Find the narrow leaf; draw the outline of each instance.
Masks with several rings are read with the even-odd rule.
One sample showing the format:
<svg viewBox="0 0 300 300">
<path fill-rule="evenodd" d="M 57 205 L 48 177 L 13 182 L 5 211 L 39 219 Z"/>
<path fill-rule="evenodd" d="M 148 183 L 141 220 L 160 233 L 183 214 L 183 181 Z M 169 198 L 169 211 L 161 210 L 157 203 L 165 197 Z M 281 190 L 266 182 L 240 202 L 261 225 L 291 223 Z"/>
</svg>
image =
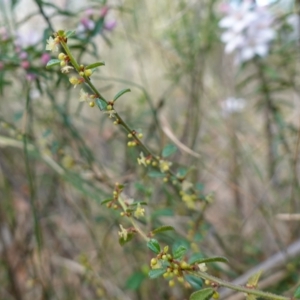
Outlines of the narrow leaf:
<svg viewBox="0 0 300 300">
<path fill-rule="evenodd" d="M 198 263 L 196 264 L 204 263 L 219 262 L 228 263 L 228 262 L 227 258 L 223 257 L 211 257 L 207 258 L 201 258 L 195 259 L 190 262 L 190 264 L 193 264 Z"/>
<path fill-rule="evenodd" d="M 299 299 L 300 299 L 300 285 L 295 292 L 294 294 L 294 298 Z"/>
<path fill-rule="evenodd" d="M 155 234 L 167 231 L 175 230 L 174 229 L 172 226 L 162 226 L 158 228 L 157 228 L 152 231 L 152 234 Z"/>
<path fill-rule="evenodd" d="M 195 292 L 191 295 L 189 299 L 192 300 L 206 300 L 210 299 L 210 297 L 214 294 L 214 290 L 211 288 L 206 288 Z"/>
<path fill-rule="evenodd" d="M 128 233 L 126 240 L 125 241 L 124 237 L 120 237 L 119 240 L 119 244 L 122 246 L 131 241 L 134 235 L 132 233 Z"/>
<path fill-rule="evenodd" d="M 203 280 L 200 278 L 195 276 L 189 275 L 185 275 L 187 276 L 184 276 L 186 281 L 195 289 L 198 290 L 196 289 L 201 289 L 203 286 Z"/>
<path fill-rule="evenodd" d="M 110 199 L 106 199 L 101 202 L 101 205 L 103 205 L 107 203 L 112 201 L 113 200 L 111 197 Z"/>
<path fill-rule="evenodd" d="M 174 251 L 174 253 L 173 254 L 175 259 L 180 259 L 178 260 L 182 259 L 183 256 L 187 250 L 187 248 L 181 245 Z"/>
<path fill-rule="evenodd" d="M 65 32 L 65 34 L 66 38 L 70 38 L 71 36 L 75 35 L 75 31 L 71 31 L 69 30 Z"/>
<path fill-rule="evenodd" d="M 106 110 L 107 106 L 107 104 L 103 99 L 97 98 L 96 97 L 95 101 L 97 105 L 101 111 L 104 110 Z"/>
<path fill-rule="evenodd" d="M 97 62 L 92 64 L 91 64 L 85 67 L 85 69 L 93 69 L 98 67 L 106 65 L 105 64 L 105 62 Z"/>
<path fill-rule="evenodd" d="M 167 271 L 164 269 L 160 268 L 158 269 L 154 269 L 150 270 L 148 274 L 151 279 L 153 279 L 158 277 L 164 274 Z"/>
<path fill-rule="evenodd" d="M 150 239 L 147 243 L 147 247 L 152 251 L 157 254 L 160 252 L 160 246 L 157 240 L 155 239 Z"/>
<path fill-rule="evenodd" d="M 128 87 L 127 89 L 124 89 L 120 91 L 114 96 L 113 101 L 115 101 L 124 94 L 128 92 L 132 92 L 131 91 Z"/>
<path fill-rule="evenodd" d="M 134 272 L 127 280 L 125 284 L 125 288 L 127 289 L 134 290 L 138 290 L 144 280 L 145 280 L 146 276 L 143 272 L 139 271 L 135 272 Z"/>
<path fill-rule="evenodd" d="M 162 155 L 163 157 L 167 157 L 173 154 L 177 151 L 177 147 L 176 146 L 172 144 L 169 144 L 165 146 L 162 152 Z"/>
<path fill-rule="evenodd" d="M 251 288 L 255 288 L 257 285 L 260 277 L 262 273 L 262 271 L 260 271 L 256 273 L 250 277 L 247 283 L 247 286 Z"/>
<path fill-rule="evenodd" d="M 46 66 L 47 70 L 48 69 L 54 66 L 59 65 L 60 65 L 60 62 L 62 62 L 58 59 L 52 59 L 50 60 L 49 60 Z"/>
</svg>

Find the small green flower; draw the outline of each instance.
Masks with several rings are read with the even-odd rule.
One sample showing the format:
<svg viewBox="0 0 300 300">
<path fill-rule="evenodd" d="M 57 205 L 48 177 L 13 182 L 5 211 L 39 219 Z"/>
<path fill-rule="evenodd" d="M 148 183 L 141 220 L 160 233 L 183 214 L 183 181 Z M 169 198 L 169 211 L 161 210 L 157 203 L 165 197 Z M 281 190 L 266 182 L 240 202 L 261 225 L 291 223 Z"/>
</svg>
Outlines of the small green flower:
<svg viewBox="0 0 300 300">
<path fill-rule="evenodd" d="M 74 76 L 69 79 L 69 80 L 72 85 L 74 85 L 74 88 L 76 88 L 79 83 L 80 85 L 83 81 L 78 78 Z"/>
<path fill-rule="evenodd" d="M 159 167 L 162 173 L 164 173 L 168 171 L 169 171 L 170 167 L 172 164 L 172 163 L 165 160 L 160 160 L 159 163 Z"/>
<path fill-rule="evenodd" d="M 143 217 L 145 214 L 145 210 L 140 204 L 139 202 L 137 206 L 137 207 L 134 213 L 134 215 L 136 218 Z"/>
<path fill-rule="evenodd" d="M 145 165 L 143 166 L 147 167 L 147 164 L 146 159 L 142 151 L 140 154 L 140 158 L 137 158 L 138 164 L 141 165 Z"/>
<path fill-rule="evenodd" d="M 90 95 L 82 89 L 80 91 L 80 96 L 79 101 L 82 102 L 89 102 L 90 100 Z"/>
<path fill-rule="evenodd" d="M 202 263 L 198 264 L 198 267 L 201 272 L 206 272 L 207 270 L 206 264 L 205 263 Z"/>
<path fill-rule="evenodd" d="M 122 225 L 119 225 L 121 230 L 121 231 L 118 232 L 119 236 L 125 240 L 123 241 L 126 241 L 128 236 L 128 232 L 125 228 L 124 229 Z"/>
<path fill-rule="evenodd" d="M 65 65 L 67 66 L 65 66 L 61 68 L 61 72 L 65 74 L 70 72 L 70 70 L 75 69 L 71 66 Z"/>
<path fill-rule="evenodd" d="M 50 36 L 48 40 L 47 39 L 47 44 L 45 49 L 48 51 L 57 52 L 58 52 L 58 49 L 59 39 L 57 38 L 54 39 Z"/>
</svg>

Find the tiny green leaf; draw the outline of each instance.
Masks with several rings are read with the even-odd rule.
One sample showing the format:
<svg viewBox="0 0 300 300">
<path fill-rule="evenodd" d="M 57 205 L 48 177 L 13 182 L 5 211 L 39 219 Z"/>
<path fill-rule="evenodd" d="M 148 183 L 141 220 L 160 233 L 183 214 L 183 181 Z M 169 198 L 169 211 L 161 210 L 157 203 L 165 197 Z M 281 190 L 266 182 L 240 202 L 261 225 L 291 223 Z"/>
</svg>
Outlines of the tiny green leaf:
<svg viewBox="0 0 300 300">
<path fill-rule="evenodd" d="M 132 92 L 131 91 L 128 87 L 127 89 L 124 89 L 120 91 L 114 96 L 113 101 L 115 101 L 124 94 L 128 92 Z"/>
<path fill-rule="evenodd" d="M 193 264 L 203 259 L 204 259 L 204 257 L 202 253 L 194 253 L 189 259 L 188 263 L 191 264 Z"/>
<path fill-rule="evenodd" d="M 180 178 L 183 178 L 187 175 L 188 171 L 186 168 L 182 168 L 182 167 L 178 169 L 176 176 Z"/>
<path fill-rule="evenodd" d="M 190 264 L 193 264 L 198 263 L 196 264 L 204 263 L 219 262 L 228 263 L 228 262 L 227 258 L 223 257 L 211 257 L 207 258 L 201 258 L 195 259 L 190 261 Z"/>
<path fill-rule="evenodd" d="M 191 295 L 189 299 L 192 300 L 206 300 L 210 299 L 210 297 L 214 294 L 214 290 L 211 288 L 206 288 L 195 292 Z"/>
<path fill-rule="evenodd" d="M 160 246 L 157 240 L 155 239 L 150 239 L 147 243 L 147 247 L 152 251 L 157 254 L 159 253 L 161 249 L 160 250 Z"/>
<path fill-rule="evenodd" d="M 112 201 L 114 199 L 110 198 L 108 199 L 106 199 L 101 202 L 101 205 L 103 205 L 107 203 Z"/>
<path fill-rule="evenodd" d="M 60 65 L 60 62 L 62 62 L 58 59 L 52 59 L 50 60 L 49 60 L 46 66 L 47 70 L 48 69 L 54 66 L 59 65 Z"/>
<path fill-rule="evenodd" d="M 162 152 L 162 155 L 163 157 L 167 157 L 173 154 L 177 151 L 177 147 L 176 146 L 172 144 L 169 144 L 165 146 Z"/>
<path fill-rule="evenodd" d="M 125 284 L 125 288 L 127 289 L 134 290 L 138 290 L 142 283 L 145 279 L 146 277 L 146 275 L 140 271 L 136 271 L 128 278 Z"/>
<path fill-rule="evenodd" d="M 187 248 L 181 245 L 174 251 L 173 255 L 175 259 L 180 259 L 178 260 L 182 259 L 183 256 L 187 250 Z"/>
<path fill-rule="evenodd" d="M 203 281 L 202 279 L 195 276 L 189 275 L 185 275 L 187 276 L 184 276 L 186 281 L 189 282 L 191 286 L 195 289 L 201 289 L 203 286 Z"/>
<path fill-rule="evenodd" d="M 260 277 L 262 273 L 262 271 L 260 271 L 256 273 L 250 277 L 247 283 L 247 287 L 248 286 L 252 288 L 255 288 L 257 285 Z"/>
<path fill-rule="evenodd" d="M 71 36 L 75 35 L 75 31 L 71 31 L 69 30 L 65 32 L 65 36 L 66 38 L 70 38 Z"/>
<path fill-rule="evenodd" d="M 124 237 L 120 237 L 119 240 L 119 244 L 122 246 L 132 240 L 132 239 L 134 235 L 135 234 L 130 233 L 129 232 L 125 241 Z"/>
<path fill-rule="evenodd" d="M 300 285 L 295 292 L 294 294 L 294 298 L 299 299 L 300 299 Z"/>
<path fill-rule="evenodd" d="M 97 62 L 92 64 L 91 64 L 85 67 L 85 69 L 93 69 L 98 67 L 106 65 L 105 64 L 105 62 Z"/>
<path fill-rule="evenodd" d="M 152 233 L 153 234 L 161 233 L 162 232 L 174 230 L 175 229 L 171 226 L 163 226 L 159 227 L 153 230 Z"/>
<path fill-rule="evenodd" d="M 107 106 L 107 104 L 103 99 L 97 98 L 96 97 L 95 101 L 97 105 L 101 111 L 104 110 L 106 110 Z"/>
<path fill-rule="evenodd" d="M 162 275 L 166 272 L 166 270 L 162 268 L 158 268 L 160 269 L 154 269 L 150 270 L 148 274 L 151 279 L 153 279 L 158 277 Z"/>
</svg>

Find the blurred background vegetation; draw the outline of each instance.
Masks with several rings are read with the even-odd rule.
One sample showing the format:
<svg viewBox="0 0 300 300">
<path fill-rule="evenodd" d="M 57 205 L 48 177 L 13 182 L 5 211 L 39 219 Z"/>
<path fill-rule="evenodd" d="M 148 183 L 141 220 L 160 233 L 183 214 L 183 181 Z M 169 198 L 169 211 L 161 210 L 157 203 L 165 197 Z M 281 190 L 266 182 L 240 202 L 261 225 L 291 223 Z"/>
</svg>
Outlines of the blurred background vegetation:
<svg viewBox="0 0 300 300">
<path fill-rule="evenodd" d="M 267 56 L 237 64 L 234 54 L 225 54 L 221 37 L 224 30 L 218 25 L 224 16 L 223 6 L 231 3 L 214 0 L 196 0 L 58 1 L 1 0 L 0 53 L 0 196 L 0 299 L 187 299 L 192 292 L 202 287 L 203 281 L 189 278 L 189 285 L 177 284 L 171 289 L 166 280 L 147 278 L 151 254 L 138 236 L 123 246 L 118 243 L 119 224 L 128 225 L 118 210 L 109 209 L 100 203 L 111 196 L 116 181 L 125 184 L 125 193 L 128 198 L 147 202 L 145 218 L 138 220 L 146 232 L 163 225 L 172 225 L 176 231 L 158 236 L 160 242 L 174 247 L 181 244 L 187 247 L 189 257 L 198 252 L 205 256 L 216 255 L 228 257 L 229 265 L 215 264 L 209 266 L 210 273 L 232 282 L 253 269 L 263 267 L 264 289 L 289 296 L 299 283 L 300 249 L 299 127 L 300 123 L 299 96 L 299 2 L 275 1 L 270 8 L 275 17 L 273 25 L 276 35 Z M 45 50 L 46 41 L 53 32 L 61 29 L 77 29 L 77 35 L 68 41 L 80 63 L 89 64 L 101 59 L 107 64 L 91 77 L 99 89 L 109 100 L 121 89 L 129 87 L 132 91 L 117 102 L 118 113 L 138 132 L 143 132 L 143 140 L 155 154 L 161 155 L 163 149 L 178 149 L 167 158 L 173 162 L 172 169 L 197 187 L 200 196 L 210 200 L 204 205 L 188 207 L 171 185 L 163 181 L 163 175 L 138 165 L 139 149 L 127 147 L 127 134 L 112 123 L 106 114 L 79 101 L 79 89 L 71 86 L 66 75 L 54 68 L 46 70 L 45 66 L 50 57 Z M 224 293 L 221 299 L 243 299 L 238 295 L 228 294 Z M 278 253 L 283 255 L 276 260 Z"/>
</svg>

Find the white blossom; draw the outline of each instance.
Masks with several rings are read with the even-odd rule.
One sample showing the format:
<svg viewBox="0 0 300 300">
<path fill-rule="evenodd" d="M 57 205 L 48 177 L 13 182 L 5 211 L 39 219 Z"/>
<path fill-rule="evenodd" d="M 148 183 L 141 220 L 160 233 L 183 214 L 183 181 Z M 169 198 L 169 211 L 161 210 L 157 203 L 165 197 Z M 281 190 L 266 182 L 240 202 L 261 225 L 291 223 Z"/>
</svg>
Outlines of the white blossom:
<svg viewBox="0 0 300 300">
<path fill-rule="evenodd" d="M 89 94 L 82 89 L 80 91 L 80 97 L 79 101 L 82 102 L 86 101 L 87 103 L 90 99 L 89 96 L 90 98 Z"/>
<path fill-rule="evenodd" d="M 222 114 L 225 116 L 227 116 L 231 114 L 240 112 L 244 109 L 246 104 L 244 99 L 240 98 L 239 98 L 230 97 L 225 100 L 221 102 Z"/>
<path fill-rule="evenodd" d="M 227 30 L 222 34 L 221 39 L 225 44 L 225 53 L 231 53 L 235 51 L 237 55 L 236 60 L 237 63 L 241 63 L 249 60 L 253 58 L 257 55 L 263 57 L 267 55 L 269 51 L 270 42 L 275 38 L 276 34 L 275 30 L 272 27 L 274 20 L 274 18 L 270 11 L 265 7 L 259 7 L 253 6 L 249 1 L 245 1 L 239 6 L 232 6 L 228 9 L 227 14 L 219 23 L 220 27 Z"/>
</svg>

